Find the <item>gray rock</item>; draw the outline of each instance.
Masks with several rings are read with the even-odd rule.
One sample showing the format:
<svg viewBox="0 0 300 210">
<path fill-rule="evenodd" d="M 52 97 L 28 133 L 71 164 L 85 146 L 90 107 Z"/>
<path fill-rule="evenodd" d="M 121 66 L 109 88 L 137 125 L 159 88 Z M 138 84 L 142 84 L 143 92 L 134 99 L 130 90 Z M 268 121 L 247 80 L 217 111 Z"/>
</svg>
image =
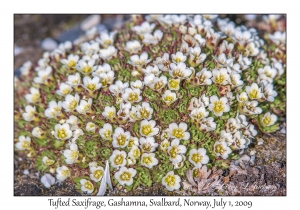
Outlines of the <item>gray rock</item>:
<svg viewBox="0 0 300 210">
<path fill-rule="evenodd" d="M 81 29 L 79 24 L 66 31 L 62 32 L 60 36 L 57 39 L 58 42 L 61 43 L 68 41 L 71 41 L 72 42 L 85 33 L 84 32 L 82 29 Z"/>
<path fill-rule="evenodd" d="M 23 48 L 16 46 L 14 48 L 14 55 L 16 56 L 23 52 Z"/>
<path fill-rule="evenodd" d="M 99 15 L 92 15 L 88 16 L 85 20 L 84 19 L 80 25 L 81 30 L 86 31 L 94 26 L 98 25 L 99 24 L 101 20 L 101 16 Z"/>
<path fill-rule="evenodd" d="M 45 174 L 41 179 L 42 184 L 47 188 L 50 188 L 55 182 L 55 178 L 49 174 Z"/>
<path fill-rule="evenodd" d="M 47 51 L 51 51 L 57 48 L 58 45 L 56 41 L 51 38 L 47 37 L 49 38 L 44 39 L 41 44 L 42 49 L 46 50 Z"/>
</svg>

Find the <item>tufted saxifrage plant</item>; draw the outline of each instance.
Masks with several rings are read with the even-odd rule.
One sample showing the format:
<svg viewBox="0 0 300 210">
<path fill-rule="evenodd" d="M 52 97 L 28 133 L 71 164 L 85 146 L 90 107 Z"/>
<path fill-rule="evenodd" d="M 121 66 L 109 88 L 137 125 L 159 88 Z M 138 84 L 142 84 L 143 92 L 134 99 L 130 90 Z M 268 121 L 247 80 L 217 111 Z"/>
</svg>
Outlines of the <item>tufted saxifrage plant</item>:
<svg viewBox="0 0 300 210">
<path fill-rule="evenodd" d="M 54 51 L 45 53 L 34 67 L 27 63 L 23 65 L 22 78 L 18 83 L 25 91 L 15 91 L 15 148 L 19 153 L 31 157 L 39 171 L 55 174 L 57 181 L 73 181 L 80 190 L 92 194 L 96 194 L 103 176 L 106 159 L 110 163 L 109 172 L 115 186 L 124 187 L 128 190 L 136 189 L 139 185 L 151 187 L 154 182 L 160 183 L 171 191 L 179 189 L 188 169 L 195 170 L 203 166 L 225 168 L 265 133 L 275 132 L 279 127 L 278 117 L 285 115 L 285 39 L 278 38 L 278 34 L 265 35 L 265 41 L 259 38 L 255 29 L 248 29 L 244 26 L 236 26 L 233 22 L 213 16 L 189 15 L 152 15 L 133 19 L 121 30 L 109 33 L 89 33 L 85 42 L 75 44 L 70 42 L 63 43 Z"/>
</svg>

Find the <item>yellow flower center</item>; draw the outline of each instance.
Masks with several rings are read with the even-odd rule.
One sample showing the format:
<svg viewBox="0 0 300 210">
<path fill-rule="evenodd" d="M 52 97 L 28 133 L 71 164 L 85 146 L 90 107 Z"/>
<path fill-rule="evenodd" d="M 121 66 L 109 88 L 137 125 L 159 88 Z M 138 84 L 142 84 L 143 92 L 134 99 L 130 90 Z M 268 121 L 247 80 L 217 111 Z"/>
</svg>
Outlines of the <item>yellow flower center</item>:
<svg viewBox="0 0 300 210">
<path fill-rule="evenodd" d="M 164 83 L 161 81 L 159 81 L 154 84 L 154 89 L 157 90 L 161 89 L 163 87 Z"/>
<path fill-rule="evenodd" d="M 118 156 L 117 154 L 114 160 L 115 165 L 121 165 L 123 163 L 124 159 L 124 158 L 120 153 Z"/>
<path fill-rule="evenodd" d="M 175 176 L 173 175 L 168 175 L 165 179 L 166 184 L 169 186 L 174 186 L 176 182 Z"/>
<path fill-rule="evenodd" d="M 161 143 L 161 147 L 163 148 L 167 148 L 169 146 L 169 142 L 167 141 L 165 141 Z"/>
<path fill-rule="evenodd" d="M 40 94 L 36 93 L 32 95 L 32 101 L 35 102 L 39 99 L 39 95 Z"/>
<path fill-rule="evenodd" d="M 26 149 L 30 146 L 30 142 L 26 141 L 23 141 L 22 146 L 25 150 Z"/>
<path fill-rule="evenodd" d="M 203 112 L 199 112 L 195 114 L 194 113 L 193 117 L 199 120 L 203 118 L 204 114 Z"/>
<path fill-rule="evenodd" d="M 89 190 L 93 190 L 93 188 L 94 188 L 92 183 L 89 181 L 87 181 L 84 185 L 85 188 Z"/>
<path fill-rule="evenodd" d="M 202 74 L 197 77 L 200 84 L 204 83 L 204 82 L 206 78 L 207 77 L 203 74 Z"/>
<path fill-rule="evenodd" d="M 82 72 L 86 74 L 91 72 L 92 70 L 93 69 L 89 66 L 87 65 L 82 68 Z"/>
<path fill-rule="evenodd" d="M 52 165 L 55 161 L 51 159 L 48 158 L 45 162 L 46 165 Z"/>
<path fill-rule="evenodd" d="M 172 135 L 174 136 L 178 139 L 180 139 L 184 137 L 184 130 L 180 128 L 175 128 L 174 130 L 173 128 Z"/>
<path fill-rule="evenodd" d="M 85 112 L 89 110 L 90 109 L 90 105 L 88 104 L 86 104 L 83 108 L 83 112 Z"/>
<path fill-rule="evenodd" d="M 111 137 L 111 131 L 110 130 L 106 130 L 103 135 L 104 135 L 105 138 L 110 139 Z"/>
<path fill-rule="evenodd" d="M 67 137 L 67 133 L 65 129 L 61 128 L 63 129 L 58 129 L 57 134 L 58 137 L 62 139 L 66 138 Z"/>
<path fill-rule="evenodd" d="M 128 172 L 124 172 L 120 175 L 120 179 L 123 181 L 129 181 L 131 178 L 131 174 Z"/>
<path fill-rule="evenodd" d="M 77 106 L 77 101 L 75 99 L 73 100 L 69 103 L 69 108 L 70 110 L 74 110 Z"/>
<path fill-rule="evenodd" d="M 117 141 L 120 146 L 124 146 L 126 142 L 126 136 L 121 134 L 117 137 Z"/>
<path fill-rule="evenodd" d="M 133 152 L 133 156 L 134 158 L 138 158 L 140 155 L 140 150 L 139 149 L 135 149 Z M 144 149 L 144 148 L 143 147 L 143 149 Z M 150 150 L 149 149 L 149 151 L 150 151 Z"/>
<path fill-rule="evenodd" d="M 216 101 L 214 104 L 214 105 L 213 109 L 215 113 L 220 113 L 220 112 L 224 111 L 225 107 L 222 101 Z"/>
<path fill-rule="evenodd" d="M 177 146 L 173 146 L 170 150 L 169 155 L 170 153 L 171 158 L 174 158 L 172 159 L 176 158 L 178 151 L 178 150 Z"/>
<path fill-rule="evenodd" d="M 70 170 L 68 169 L 63 171 L 62 170 L 61 175 L 65 177 L 69 177 L 70 175 Z"/>
<path fill-rule="evenodd" d="M 150 152 L 152 147 L 150 143 L 146 143 L 142 145 L 142 147 L 143 151 Z"/>
<path fill-rule="evenodd" d="M 108 39 L 104 41 L 105 46 L 106 45 L 110 45 L 111 44 L 111 40 Z"/>
<path fill-rule="evenodd" d="M 115 116 L 115 112 L 113 111 L 109 111 L 108 114 L 108 118 L 110 118 L 110 119 L 114 117 Z"/>
<path fill-rule="evenodd" d="M 171 79 L 169 82 L 169 86 L 173 89 L 177 89 L 178 88 L 179 82 L 178 80 Z"/>
<path fill-rule="evenodd" d="M 222 155 L 225 151 L 222 145 L 221 144 L 217 144 L 219 145 L 216 145 L 215 149 L 216 153 L 218 153 Z"/>
<path fill-rule="evenodd" d="M 132 93 L 134 92 L 130 93 L 129 92 L 128 101 L 132 103 L 138 100 L 138 94 L 136 93 Z"/>
<path fill-rule="evenodd" d="M 62 90 L 62 92 L 64 95 L 68 95 L 66 94 L 70 93 L 70 89 L 66 88 Z"/>
<path fill-rule="evenodd" d="M 202 159 L 202 155 L 198 153 L 194 153 L 196 154 L 193 154 L 191 158 L 196 164 L 200 163 Z"/>
<path fill-rule="evenodd" d="M 218 75 L 220 76 L 216 76 L 215 81 L 218 83 L 222 83 L 225 79 L 225 78 L 223 74 Z"/>
<path fill-rule="evenodd" d="M 256 89 L 252 89 L 249 95 L 251 99 L 255 99 L 258 98 L 258 90 Z"/>
<path fill-rule="evenodd" d="M 131 148 L 134 144 L 134 139 L 129 139 L 128 147 Z"/>
<path fill-rule="evenodd" d="M 149 117 L 150 113 L 150 111 L 146 111 L 148 110 L 144 107 L 142 107 L 139 112 L 140 112 L 140 114 L 143 119 L 147 119 Z"/>
<path fill-rule="evenodd" d="M 165 96 L 164 101 L 168 104 L 172 103 L 174 101 L 174 97 L 170 95 L 166 95 L 168 96 Z"/>
<path fill-rule="evenodd" d="M 78 157 L 79 151 L 75 150 L 74 149 L 71 153 L 71 156 L 72 160 L 79 158 Z"/>
<path fill-rule="evenodd" d="M 271 123 L 271 117 L 270 116 L 266 116 L 263 120 L 264 125 L 268 125 L 267 126 Z"/>
<path fill-rule="evenodd" d="M 102 177 L 103 173 L 103 171 L 101 170 L 97 170 L 95 171 L 94 172 L 94 176 L 96 179 L 100 179 Z"/>
<path fill-rule="evenodd" d="M 147 136 L 154 131 L 153 130 L 151 126 L 152 125 L 145 125 L 143 126 L 142 127 L 142 134 L 146 136 Z"/>
<path fill-rule="evenodd" d="M 67 64 L 69 66 L 67 67 L 71 67 L 70 68 L 75 66 L 76 64 L 77 63 L 73 60 L 69 60 Z"/>
<path fill-rule="evenodd" d="M 108 82 L 109 82 L 109 78 L 102 78 L 101 81 L 100 81 L 103 87 L 107 86 Z"/>
<path fill-rule="evenodd" d="M 186 76 L 185 75 L 184 73 L 181 69 L 177 69 L 173 71 L 173 76 L 176 77 L 182 78 Z"/>
<path fill-rule="evenodd" d="M 147 165 L 151 164 L 152 162 L 152 158 L 150 156 L 147 156 L 143 157 L 143 162 Z"/>
<path fill-rule="evenodd" d="M 96 84 L 92 83 L 88 84 L 85 86 L 91 91 L 95 91 L 96 87 Z"/>
</svg>

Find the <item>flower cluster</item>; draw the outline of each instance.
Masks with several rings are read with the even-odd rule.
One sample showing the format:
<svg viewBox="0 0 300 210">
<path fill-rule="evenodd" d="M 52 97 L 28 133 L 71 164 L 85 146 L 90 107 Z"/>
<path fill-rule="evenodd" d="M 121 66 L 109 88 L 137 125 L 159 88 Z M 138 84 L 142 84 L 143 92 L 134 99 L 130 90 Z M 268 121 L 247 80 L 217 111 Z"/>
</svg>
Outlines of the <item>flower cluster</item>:
<svg viewBox="0 0 300 210">
<path fill-rule="evenodd" d="M 143 18 L 129 22 L 127 28 L 110 33 L 95 34 L 81 43 L 65 43 L 52 52 L 46 52 L 34 68 L 29 62 L 23 67 L 26 77 L 32 81 L 23 85 L 29 89 L 18 98 L 20 102 L 15 111 L 16 134 L 18 141 L 15 145 L 16 149 L 34 159 L 39 170 L 56 174 L 56 179 L 61 182 L 71 178 L 79 190 L 91 194 L 96 194 L 105 171 L 104 165 L 107 159 L 110 165 L 109 172 L 112 178 L 113 184 L 131 190 L 141 185 L 150 186 L 156 181 L 171 191 L 179 189 L 188 169 L 196 170 L 204 165 L 224 168 L 229 161 L 237 159 L 247 147 L 263 134 L 276 131 L 279 127 L 278 116 L 283 116 L 285 109 L 285 59 L 283 46 L 285 34 L 278 32 L 269 35 L 269 40 L 262 40 L 255 29 L 249 29 L 214 15 L 150 15 Z M 276 46 L 267 51 L 269 46 Z"/>
</svg>

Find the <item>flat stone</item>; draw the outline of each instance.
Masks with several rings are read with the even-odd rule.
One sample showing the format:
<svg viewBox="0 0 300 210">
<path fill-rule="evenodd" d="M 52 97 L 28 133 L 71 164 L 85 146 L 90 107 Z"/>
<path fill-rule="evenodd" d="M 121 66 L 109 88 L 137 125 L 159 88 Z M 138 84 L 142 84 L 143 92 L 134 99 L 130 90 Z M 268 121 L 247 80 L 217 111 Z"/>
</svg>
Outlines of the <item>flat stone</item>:
<svg viewBox="0 0 300 210">
<path fill-rule="evenodd" d="M 101 20 L 101 16 L 99 15 L 92 15 L 88 16 L 85 20 L 84 19 L 80 25 L 81 30 L 86 31 L 99 24 Z"/>
<path fill-rule="evenodd" d="M 84 32 L 82 29 L 81 29 L 79 24 L 66 31 L 62 32 L 58 38 L 57 39 L 58 42 L 61 43 L 68 41 L 71 41 L 72 42 L 85 33 Z"/>
</svg>

